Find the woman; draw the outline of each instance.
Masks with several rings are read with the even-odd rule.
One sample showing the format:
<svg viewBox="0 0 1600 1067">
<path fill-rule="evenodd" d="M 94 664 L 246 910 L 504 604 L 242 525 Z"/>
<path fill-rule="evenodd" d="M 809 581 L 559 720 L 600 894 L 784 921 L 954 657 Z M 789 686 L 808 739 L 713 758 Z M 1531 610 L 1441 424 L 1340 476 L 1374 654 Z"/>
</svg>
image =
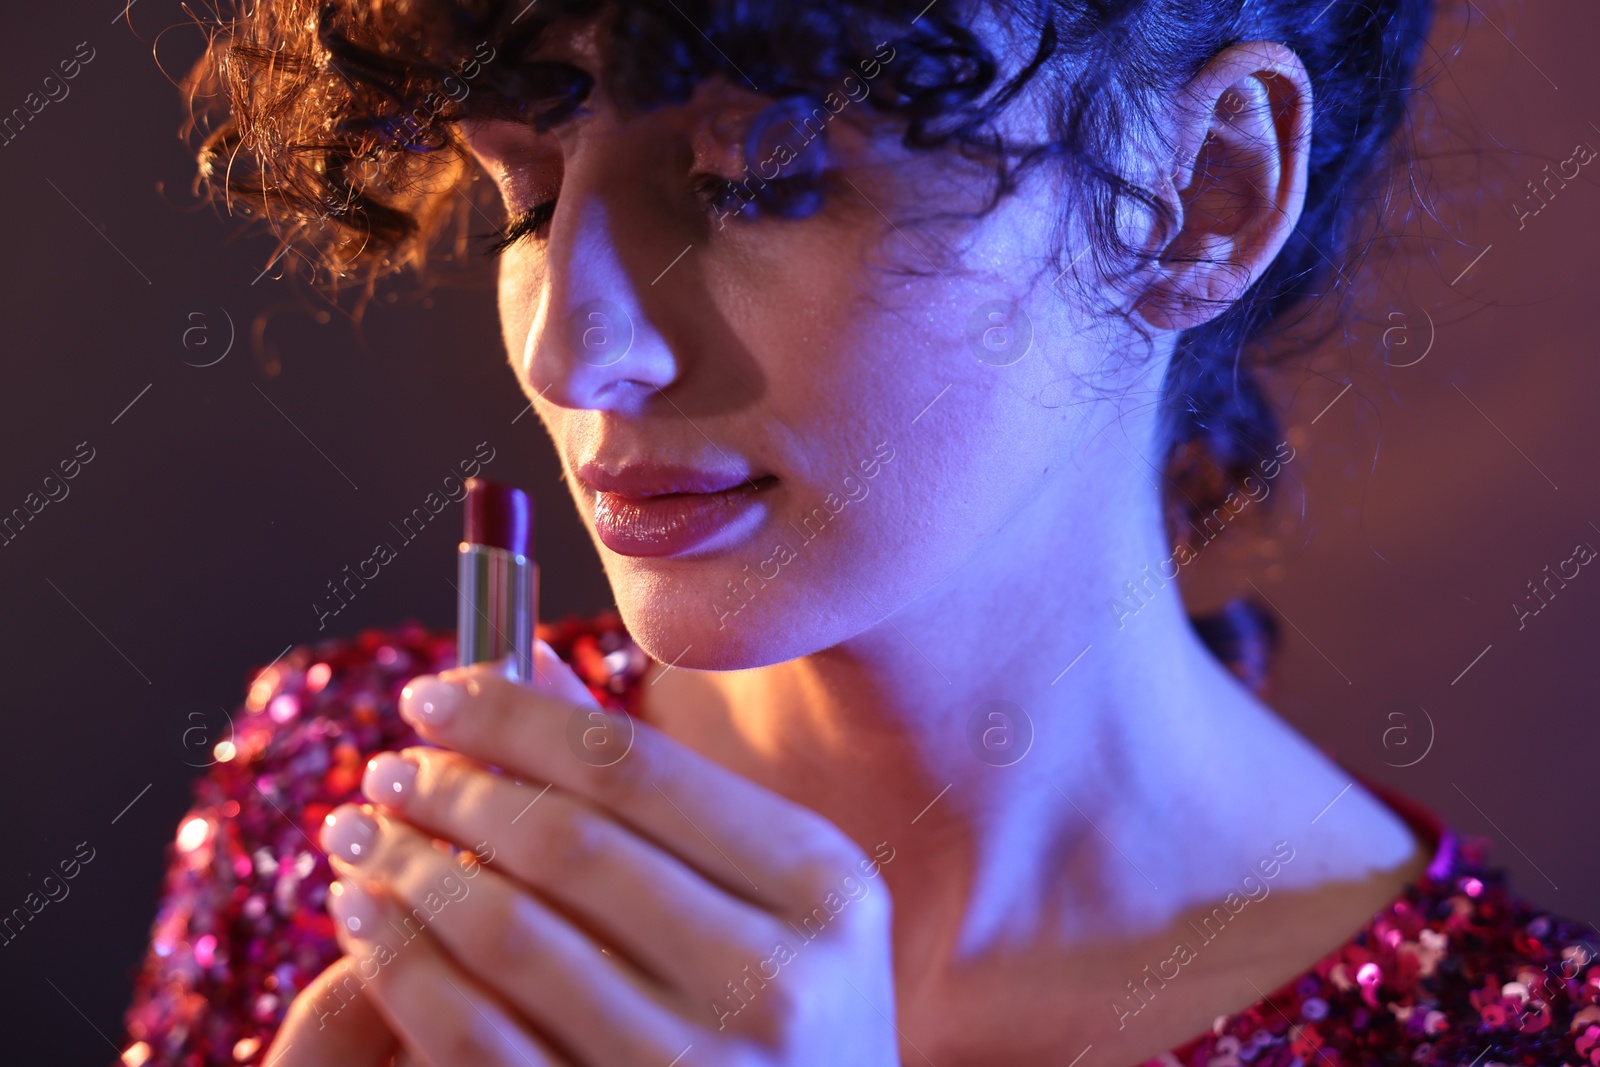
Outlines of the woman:
<svg viewBox="0 0 1600 1067">
<path fill-rule="evenodd" d="M 1358 780 L 1285 725 L 1259 700 L 1273 625 L 1247 606 L 1191 623 L 1175 575 L 1295 461 L 1249 371 L 1268 336 L 1344 277 L 1337 262 L 1383 169 L 1430 13 L 1423 0 L 906 3 L 261 2 L 244 7 L 200 64 L 195 94 L 229 109 L 201 152 L 205 180 L 268 217 L 337 283 L 417 267 L 436 232 L 476 210 L 462 184 L 481 171 L 497 185 L 508 221 L 498 234 L 500 315 L 514 372 L 554 443 L 609 576 L 621 615 L 542 628 L 537 686 L 517 686 L 486 667 L 453 670 L 448 637 L 413 628 L 297 650 L 256 678 L 239 728 L 182 826 L 124 1063 L 419 1064 L 1107 1064 L 1600 1063 L 1600 974 L 1591 931 L 1515 899 L 1479 854 L 1416 805 Z"/>
</svg>

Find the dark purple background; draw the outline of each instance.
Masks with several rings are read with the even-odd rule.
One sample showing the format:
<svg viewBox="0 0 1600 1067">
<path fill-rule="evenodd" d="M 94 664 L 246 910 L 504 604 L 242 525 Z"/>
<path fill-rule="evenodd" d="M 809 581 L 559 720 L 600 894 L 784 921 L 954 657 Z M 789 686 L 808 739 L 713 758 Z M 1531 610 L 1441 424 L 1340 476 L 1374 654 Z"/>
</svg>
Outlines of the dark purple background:
<svg viewBox="0 0 1600 1067">
<path fill-rule="evenodd" d="M 163 859 L 209 739 L 216 740 L 252 669 L 318 634 L 312 603 L 486 439 L 497 453 L 485 473 L 525 485 L 542 501 L 543 616 L 601 610 L 611 599 L 543 436 L 503 363 L 487 266 L 456 270 L 432 296 L 373 308 L 360 332 L 336 312 L 320 323 L 266 264 L 272 245 L 193 205 L 177 95 L 152 57 L 181 72 L 200 44 L 170 0 L 141 0 L 130 31 L 116 4 L 24 5 L 8 13 L 0 73 L 0 114 L 10 111 L 85 40 L 96 55 L 0 155 L 7 213 L 4 388 L 0 392 L 0 512 L 9 512 L 85 440 L 95 457 L 0 555 L 8 771 L 0 781 L 7 830 L 0 910 L 9 911 L 84 840 L 96 851 L 70 889 L 1 950 L 10 1062 L 107 1063 L 154 908 Z M 1597 191 L 1589 167 L 1520 232 L 1511 204 L 1524 183 L 1584 141 L 1600 147 L 1595 10 L 1580 4 L 1526 9 L 1480 4 L 1469 25 L 1448 17 L 1436 40 L 1463 48 L 1426 97 L 1437 180 L 1456 189 L 1435 219 L 1413 219 L 1404 259 L 1372 273 L 1365 315 L 1322 348 L 1318 372 L 1285 378 L 1286 424 L 1299 453 L 1276 496 L 1277 537 L 1228 536 L 1194 568 L 1195 598 L 1258 587 L 1290 621 L 1278 705 L 1292 722 L 1353 766 L 1424 800 L 1461 829 L 1490 835 L 1521 892 L 1573 917 L 1600 918 L 1600 858 L 1594 845 L 1596 642 L 1600 581 L 1588 568 L 1520 632 L 1510 604 L 1582 539 L 1598 545 L 1595 312 Z M 327 635 L 416 618 L 440 628 L 453 622 L 450 561 L 461 517 L 453 504 L 328 626 Z M 239 338 L 219 364 L 198 368 L 223 350 L 230 315 Z M 263 350 L 248 331 L 267 312 Z"/>
</svg>

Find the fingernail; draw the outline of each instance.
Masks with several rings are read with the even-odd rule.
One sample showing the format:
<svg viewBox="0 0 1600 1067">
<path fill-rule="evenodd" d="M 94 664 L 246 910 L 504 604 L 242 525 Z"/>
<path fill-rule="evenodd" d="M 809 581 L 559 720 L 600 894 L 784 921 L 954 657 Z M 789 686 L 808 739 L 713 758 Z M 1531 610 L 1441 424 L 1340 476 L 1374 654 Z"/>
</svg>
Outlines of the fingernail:
<svg viewBox="0 0 1600 1067">
<path fill-rule="evenodd" d="M 410 683 L 401 691 L 400 710 L 403 717 L 418 725 L 440 726 L 448 723 L 465 701 L 467 693 L 461 685 L 443 681 L 435 677 L 425 676 Z"/>
<path fill-rule="evenodd" d="M 321 834 L 323 847 L 329 854 L 353 863 L 362 863 L 370 856 L 377 834 L 377 823 L 354 805 L 342 805 L 327 816 Z"/>
<path fill-rule="evenodd" d="M 375 900 L 368 892 L 352 882 L 337 879 L 330 886 L 327 908 L 333 919 L 351 935 L 360 938 L 370 937 L 378 922 L 378 914 Z"/>
<path fill-rule="evenodd" d="M 362 783 L 362 790 L 365 796 L 374 802 L 397 806 L 408 800 L 414 791 L 418 768 L 412 761 L 395 753 L 385 752 L 377 755 L 368 761 Z"/>
</svg>

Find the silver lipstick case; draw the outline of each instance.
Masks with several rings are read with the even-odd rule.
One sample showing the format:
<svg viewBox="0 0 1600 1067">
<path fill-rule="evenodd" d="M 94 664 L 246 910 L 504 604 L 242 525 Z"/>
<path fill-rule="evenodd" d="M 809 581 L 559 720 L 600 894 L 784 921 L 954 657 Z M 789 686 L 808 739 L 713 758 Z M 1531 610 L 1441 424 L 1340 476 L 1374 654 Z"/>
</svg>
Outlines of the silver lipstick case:
<svg viewBox="0 0 1600 1067">
<path fill-rule="evenodd" d="M 533 657 L 534 629 L 537 615 L 538 571 L 536 564 L 526 556 L 478 544 L 461 542 L 458 549 L 458 665 L 463 666 L 506 659 L 513 681 L 532 683 L 534 674 Z"/>
</svg>

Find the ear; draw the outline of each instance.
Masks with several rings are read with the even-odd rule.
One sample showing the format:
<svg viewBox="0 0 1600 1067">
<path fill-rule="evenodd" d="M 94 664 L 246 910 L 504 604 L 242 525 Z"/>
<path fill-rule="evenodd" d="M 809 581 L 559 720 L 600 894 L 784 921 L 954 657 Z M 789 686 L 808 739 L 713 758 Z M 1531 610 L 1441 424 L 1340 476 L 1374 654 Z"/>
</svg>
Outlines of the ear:
<svg viewBox="0 0 1600 1067">
<path fill-rule="evenodd" d="M 1179 93 L 1170 181 L 1160 192 L 1175 211 L 1169 240 L 1133 308 L 1154 328 L 1177 331 L 1199 325 L 1221 314 L 1266 270 L 1298 223 L 1305 196 L 1312 112 L 1312 90 L 1309 76 L 1297 55 L 1282 43 L 1257 41 L 1233 45 L 1222 51 Z"/>
</svg>

